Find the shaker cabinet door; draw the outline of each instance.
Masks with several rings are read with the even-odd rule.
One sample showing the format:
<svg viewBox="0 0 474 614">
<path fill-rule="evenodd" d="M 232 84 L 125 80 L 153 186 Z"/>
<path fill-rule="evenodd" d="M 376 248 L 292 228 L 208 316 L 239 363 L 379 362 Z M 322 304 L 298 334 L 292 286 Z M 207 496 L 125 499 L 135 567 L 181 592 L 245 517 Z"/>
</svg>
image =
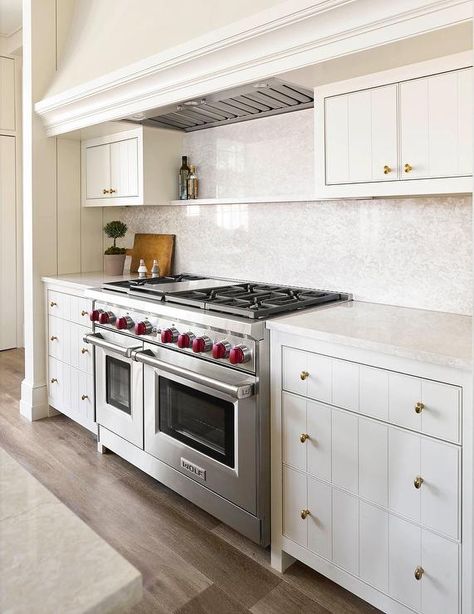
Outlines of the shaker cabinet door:
<svg viewBox="0 0 474 614">
<path fill-rule="evenodd" d="M 110 173 L 110 144 L 105 144 L 87 147 L 85 154 L 86 160 L 86 199 L 102 199 L 110 197 L 111 178 Z"/>
<path fill-rule="evenodd" d="M 133 197 L 139 195 L 138 145 L 138 137 L 110 143 L 110 187 L 112 191 L 112 197 Z"/>
</svg>

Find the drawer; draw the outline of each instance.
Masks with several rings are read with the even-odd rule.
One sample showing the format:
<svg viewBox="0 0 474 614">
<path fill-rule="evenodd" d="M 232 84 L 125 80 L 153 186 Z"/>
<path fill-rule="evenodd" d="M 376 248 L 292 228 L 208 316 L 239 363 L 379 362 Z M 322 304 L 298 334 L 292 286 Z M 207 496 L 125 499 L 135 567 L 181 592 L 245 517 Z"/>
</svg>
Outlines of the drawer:
<svg viewBox="0 0 474 614">
<path fill-rule="evenodd" d="M 58 317 L 50 316 L 48 320 L 48 355 L 62 361 L 68 362 L 67 357 L 69 350 L 69 332 L 67 322 Z"/>
<path fill-rule="evenodd" d="M 71 321 L 91 329 L 92 325 L 89 315 L 92 310 L 92 300 L 82 297 L 70 296 L 70 317 Z"/>
<path fill-rule="evenodd" d="M 49 315 L 68 320 L 70 317 L 70 299 L 72 298 L 70 295 L 50 290 L 48 290 L 48 311 Z"/>
<path fill-rule="evenodd" d="M 75 368 L 70 368 L 70 392 L 68 400 L 67 415 L 82 424 L 94 422 L 94 395 L 93 376 L 85 373 Z"/>
<path fill-rule="evenodd" d="M 63 411 L 69 392 L 69 367 L 53 357 L 49 357 L 48 366 L 48 399 L 51 406 L 59 411 Z"/>
<path fill-rule="evenodd" d="M 282 368 L 283 389 L 301 396 L 327 403 L 435 437 L 457 443 L 461 443 L 461 416 L 462 402 L 461 387 L 416 377 L 292 348 L 283 347 Z"/>
<path fill-rule="evenodd" d="M 75 368 L 90 374 L 93 372 L 93 356 L 92 347 L 84 343 L 83 339 L 84 335 L 90 333 L 90 329 L 72 322 L 68 322 L 67 325 L 69 329 L 70 341 L 70 351 L 67 362 Z"/>
</svg>

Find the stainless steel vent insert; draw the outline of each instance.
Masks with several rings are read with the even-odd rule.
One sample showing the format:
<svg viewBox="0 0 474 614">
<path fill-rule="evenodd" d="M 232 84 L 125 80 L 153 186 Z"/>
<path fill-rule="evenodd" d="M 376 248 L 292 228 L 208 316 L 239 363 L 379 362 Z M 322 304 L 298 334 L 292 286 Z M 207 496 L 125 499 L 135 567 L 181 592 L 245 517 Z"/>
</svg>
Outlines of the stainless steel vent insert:
<svg viewBox="0 0 474 614">
<path fill-rule="evenodd" d="M 209 95 L 200 99 L 185 101 L 179 104 L 149 111 L 144 120 L 139 122 L 146 125 L 171 128 L 188 132 L 289 112 L 305 109 L 313 107 L 314 101 L 313 92 L 301 87 L 274 78 L 269 80 Z"/>
</svg>

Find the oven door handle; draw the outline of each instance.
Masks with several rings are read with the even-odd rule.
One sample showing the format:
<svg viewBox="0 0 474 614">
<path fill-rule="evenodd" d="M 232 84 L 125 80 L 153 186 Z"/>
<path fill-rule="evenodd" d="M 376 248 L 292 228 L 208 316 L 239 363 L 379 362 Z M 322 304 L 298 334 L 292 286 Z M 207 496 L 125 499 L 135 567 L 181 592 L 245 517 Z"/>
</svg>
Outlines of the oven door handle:
<svg viewBox="0 0 474 614">
<path fill-rule="evenodd" d="M 84 342 L 104 349 L 125 357 L 130 358 L 133 350 L 141 349 L 142 345 L 140 345 L 125 347 L 108 341 L 99 333 L 92 333 L 84 336 L 83 339 Z"/>
<path fill-rule="evenodd" d="M 254 383 L 244 381 L 240 384 L 232 384 L 221 381 L 199 373 L 193 372 L 179 366 L 173 365 L 156 358 L 150 350 L 143 351 L 135 351 L 131 354 L 133 359 L 176 376 L 180 376 L 195 383 L 203 385 L 230 396 L 236 399 L 244 399 L 253 396 L 254 392 Z"/>
</svg>

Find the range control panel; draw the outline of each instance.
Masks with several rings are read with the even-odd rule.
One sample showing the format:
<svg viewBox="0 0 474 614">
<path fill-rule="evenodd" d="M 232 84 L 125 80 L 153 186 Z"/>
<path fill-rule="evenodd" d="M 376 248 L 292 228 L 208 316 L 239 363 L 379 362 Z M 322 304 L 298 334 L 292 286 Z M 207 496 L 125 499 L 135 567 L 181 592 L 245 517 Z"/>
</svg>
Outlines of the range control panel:
<svg viewBox="0 0 474 614">
<path fill-rule="evenodd" d="M 142 312 L 130 311 L 118 306 L 113 306 L 107 303 L 96 302 L 94 309 L 90 313 L 90 319 L 96 326 L 106 328 L 136 337 L 141 337 L 145 341 L 169 347 L 178 351 L 192 354 L 208 360 L 221 363 L 250 372 L 255 373 L 255 341 L 252 339 L 196 325 L 188 322 L 177 320 L 171 320 Z"/>
</svg>

